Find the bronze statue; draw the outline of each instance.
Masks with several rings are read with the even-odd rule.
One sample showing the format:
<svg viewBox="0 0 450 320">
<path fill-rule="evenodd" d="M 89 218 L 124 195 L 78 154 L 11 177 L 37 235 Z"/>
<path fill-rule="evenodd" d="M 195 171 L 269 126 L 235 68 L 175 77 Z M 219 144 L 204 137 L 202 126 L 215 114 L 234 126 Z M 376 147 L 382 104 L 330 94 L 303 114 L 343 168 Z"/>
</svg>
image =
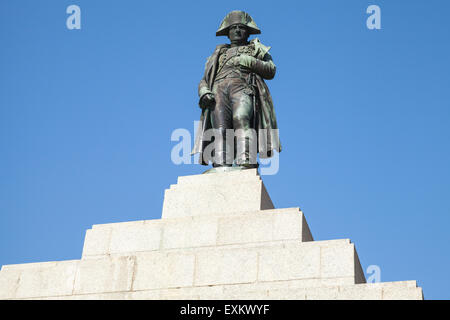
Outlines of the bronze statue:
<svg viewBox="0 0 450 320">
<path fill-rule="evenodd" d="M 202 111 L 194 147 L 192 154 L 200 153 L 200 164 L 207 165 L 211 161 L 214 168 L 235 166 L 242 169 L 259 167 L 256 160 L 256 152 L 263 158 L 271 157 L 274 150 L 281 152 L 281 146 L 278 136 L 277 124 L 271 96 L 264 79 L 270 80 L 274 78 L 276 71 L 276 67 L 269 52 L 270 48 L 264 45 L 256 38 L 248 41 L 249 35 L 262 33 L 248 13 L 241 11 L 232 11 L 225 17 L 216 33 L 216 36 L 228 36 L 231 44 L 222 44 L 217 46 L 214 52 L 207 60 L 204 75 L 198 87 L 199 103 Z M 233 134 L 229 135 L 230 128 Z"/>
</svg>

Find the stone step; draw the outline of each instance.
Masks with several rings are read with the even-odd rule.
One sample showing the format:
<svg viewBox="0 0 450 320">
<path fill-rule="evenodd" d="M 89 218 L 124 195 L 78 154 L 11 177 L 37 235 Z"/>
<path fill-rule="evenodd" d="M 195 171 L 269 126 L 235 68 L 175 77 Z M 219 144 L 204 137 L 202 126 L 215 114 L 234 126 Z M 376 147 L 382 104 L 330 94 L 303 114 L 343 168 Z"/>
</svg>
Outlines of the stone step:
<svg viewBox="0 0 450 320">
<path fill-rule="evenodd" d="M 171 185 L 170 189 L 165 190 L 164 200 L 162 214 L 162 219 L 176 218 L 193 216 L 208 215 L 239 214 L 243 212 L 255 211 L 273 209 L 274 206 L 261 179 L 258 174 L 256 169 L 251 169 L 235 172 L 206 174 L 190 176 L 179 177 L 177 185 Z"/>
<path fill-rule="evenodd" d="M 278 209 L 250 212 L 244 214 L 227 216 L 219 215 L 212 215 L 178 218 L 151 220 L 95 225 L 91 229 L 87 230 L 85 240 L 82 257 L 137 252 L 173 249 L 178 248 L 191 248 L 209 246 L 222 246 L 240 244 L 286 240 L 296 240 L 304 242 L 313 240 L 310 230 L 303 214 L 299 208 L 290 208 L 286 209 Z"/>
<path fill-rule="evenodd" d="M 278 282 L 266 283 L 210 286 L 164 289 L 133 291 L 124 291 L 108 293 L 82 294 L 49 297 L 27 298 L 22 299 L 81 300 L 268 300 L 266 299 L 275 300 L 423 300 L 423 293 L 421 288 L 417 286 L 416 281 L 409 281 L 378 283 L 347 285 L 341 285 L 311 286 L 312 282 L 308 283 L 286 281 L 284 282 Z"/>
<path fill-rule="evenodd" d="M 129 255 L 115 255 L 96 257 L 74 261 L 53 262 L 3 266 L 0 275 L 0 299 L 13 298 L 37 298 L 42 297 L 110 293 L 117 292 L 226 285 L 257 284 L 268 284 L 283 281 L 308 281 L 318 286 L 326 284 L 345 285 L 366 282 L 354 246 L 348 239 L 310 242 L 285 241 L 262 244 L 229 247 L 178 249 L 137 253 Z"/>
<path fill-rule="evenodd" d="M 298 208 L 274 209 L 273 204 L 256 169 L 232 172 L 179 177 L 177 183 L 165 192 L 162 219 L 95 225 L 87 231 L 81 260 L 11 265 L 3 266 L 0 272 L 0 299 L 252 299 L 423 299 L 422 289 L 413 281 L 371 284 L 364 284 L 365 278 L 355 247 L 348 239 L 324 241 L 314 241 L 303 214 Z"/>
<path fill-rule="evenodd" d="M 246 169 L 248 170 L 235 171 L 231 171 L 227 172 L 195 175 L 183 176 L 179 176 L 177 180 L 177 185 L 180 186 L 197 187 L 195 186 L 216 185 L 223 186 L 239 182 L 249 182 L 260 181 L 261 179 L 256 169 Z"/>
</svg>

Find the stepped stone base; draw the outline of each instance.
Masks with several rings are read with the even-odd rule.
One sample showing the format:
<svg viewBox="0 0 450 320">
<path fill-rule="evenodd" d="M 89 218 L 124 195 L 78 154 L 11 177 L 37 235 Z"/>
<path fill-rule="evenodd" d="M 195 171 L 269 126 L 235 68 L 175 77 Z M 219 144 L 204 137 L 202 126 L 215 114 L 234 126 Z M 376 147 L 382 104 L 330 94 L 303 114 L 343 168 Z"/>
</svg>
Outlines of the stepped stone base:
<svg viewBox="0 0 450 320">
<path fill-rule="evenodd" d="M 0 299 L 255 299 L 423 299 L 422 289 L 413 281 L 367 284 L 354 245 L 348 239 L 324 241 L 314 241 L 304 216 L 299 208 L 275 209 L 256 169 L 241 171 L 182 177 L 165 192 L 162 219 L 95 225 L 87 231 L 81 260 L 13 265 L 3 266 L 0 272 Z"/>
</svg>

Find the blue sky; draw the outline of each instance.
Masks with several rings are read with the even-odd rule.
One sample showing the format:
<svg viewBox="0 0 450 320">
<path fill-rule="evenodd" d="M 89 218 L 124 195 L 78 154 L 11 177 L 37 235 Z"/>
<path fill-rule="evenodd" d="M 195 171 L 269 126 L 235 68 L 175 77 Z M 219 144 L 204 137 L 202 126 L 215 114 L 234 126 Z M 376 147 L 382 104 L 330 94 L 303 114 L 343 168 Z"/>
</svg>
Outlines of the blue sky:
<svg viewBox="0 0 450 320">
<path fill-rule="evenodd" d="M 173 165 L 169 154 L 176 143 L 170 140 L 171 132 L 180 127 L 192 131 L 193 121 L 199 119 L 197 85 L 202 75 L 205 59 L 217 45 L 229 39 L 215 37 L 215 32 L 225 14 L 236 9 L 248 11 L 262 30 L 261 42 L 272 47 L 271 52 L 277 68 L 277 77 L 268 82 L 274 102 L 283 148 L 278 175 L 262 177 L 276 207 L 301 207 L 316 240 L 349 238 L 355 243 L 363 268 L 377 264 L 381 269 L 381 281 L 418 280 L 426 299 L 449 299 L 450 280 L 446 273 L 449 268 L 450 220 L 450 25 L 447 21 L 450 3 L 444 0 L 384 1 L 345 0 L 271 1 L 161 1 L 1 0 L 0 9 L 0 265 L 80 258 L 86 229 L 95 224 L 160 218 L 164 191 L 181 175 L 199 174 L 206 168 L 198 165 Z M 74 3 L 82 9 L 82 30 L 66 29 L 66 8 Z M 366 8 L 372 4 L 379 5 L 382 13 L 381 30 L 368 30 Z"/>
</svg>

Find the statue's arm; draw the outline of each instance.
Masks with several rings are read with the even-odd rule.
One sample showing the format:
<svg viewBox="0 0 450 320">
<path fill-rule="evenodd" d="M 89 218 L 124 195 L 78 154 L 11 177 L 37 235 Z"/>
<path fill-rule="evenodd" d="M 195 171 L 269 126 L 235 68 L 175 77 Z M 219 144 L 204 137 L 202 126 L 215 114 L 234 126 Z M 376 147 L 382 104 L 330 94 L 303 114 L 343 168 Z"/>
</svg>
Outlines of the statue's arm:
<svg viewBox="0 0 450 320">
<path fill-rule="evenodd" d="M 205 64 L 205 68 L 203 77 L 200 82 L 198 88 L 199 101 L 201 100 L 203 96 L 209 93 L 212 93 L 211 89 L 210 89 L 207 80 L 206 82 L 207 70 L 208 63 L 211 58 L 212 57 L 208 57 L 206 62 Z"/>
<path fill-rule="evenodd" d="M 209 88 L 209 87 L 205 79 L 204 78 L 200 81 L 198 89 L 199 101 L 205 95 L 212 92 Z"/>
<path fill-rule="evenodd" d="M 276 67 L 272 60 L 272 56 L 267 52 L 262 60 L 261 60 L 251 56 L 243 55 L 242 54 L 240 64 L 251 69 L 251 70 L 259 75 L 263 78 L 269 80 L 274 79 L 276 72 Z"/>
</svg>

